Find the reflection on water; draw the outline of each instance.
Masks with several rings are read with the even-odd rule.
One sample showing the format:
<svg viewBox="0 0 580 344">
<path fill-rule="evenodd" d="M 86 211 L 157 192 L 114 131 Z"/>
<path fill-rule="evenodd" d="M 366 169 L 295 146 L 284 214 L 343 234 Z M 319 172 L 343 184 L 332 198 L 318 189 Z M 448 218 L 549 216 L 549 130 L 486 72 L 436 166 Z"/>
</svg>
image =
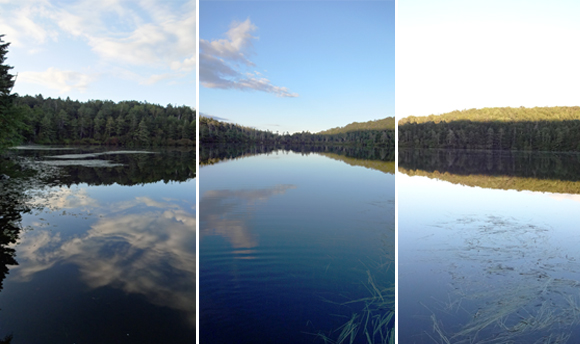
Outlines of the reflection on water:
<svg viewBox="0 0 580 344">
<path fill-rule="evenodd" d="M 73 342 L 128 342 L 132 343 L 189 342 L 195 339 L 196 307 L 196 284 L 195 181 L 184 176 L 190 173 L 189 167 L 169 166 L 170 162 L 159 163 L 148 175 L 146 166 L 159 161 L 159 156 L 168 156 L 170 160 L 185 153 L 150 154 L 152 162 L 138 153 L 116 152 L 124 168 L 103 166 L 91 168 L 74 164 L 54 169 L 49 173 L 33 174 L 27 188 L 21 191 L 24 208 L 19 211 L 17 235 L 5 249 L 12 249 L 18 265 L 10 266 L 10 274 L 0 295 L 0 330 L 14 332 L 14 343 Z M 55 151 L 26 151 L 11 157 L 13 161 L 44 169 L 42 161 Z M 11 183 L 21 183 L 25 178 L 9 170 Z M 94 155 L 78 150 L 82 158 L 91 159 Z M 166 179 L 170 175 L 174 175 L 177 181 Z M 123 176 L 118 181 L 113 176 Z"/>
<path fill-rule="evenodd" d="M 92 211 L 101 213 L 100 218 L 82 235 L 64 239 L 60 232 L 53 233 L 49 230 L 37 230 L 24 233 L 18 245 L 19 256 L 23 257 L 19 266 L 12 269 L 14 281 L 30 281 L 36 273 L 46 270 L 57 264 L 74 264 L 78 267 L 82 280 L 91 288 L 110 286 L 122 289 L 127 292 L 145 295 L 151 303 L 176 309 L 186 311 L 192 324 L 195 324 L 195 283 L 195 230 L 195 216 L 192 210 L 182 209 L 176 204 L 155 201 L 147 197 L 137 197 L 132 201 L 123 202 L 120 207 L 124 212 L 120 214 L 102 207 L 97 207 L 96 201 L 90 202 Z M 129 213 L 137 208 L 148 208 L 137 213 Z M 179 272 L 178 278 L 170 278 L 173 272 Z M 86 189 L 81 189 L 81 193 L 87 193 Z"/>
<path fill-rule="evenodd" d="M 200 145 L 200 165 L 202 166 L 214 164 L 223 161 L 234 160 L 246 157 L 263 154 L 271 154 L 280 151 L 292 152 L 304 155 L 313 154 L 325 155 L 333 158 L 357 165 L 360 164 L 367 164 L 381 166 L 381 163 L 392 164 L 392 169 L 388 173 L 394 173 L 394 162 L 395 154 L 394 150 L 380 147 L 368 147 L 333 145 L 245 145 L 212 144 Z"/>
<path fill-rule="evenodd" d="M 200 342 L 217 343 L 260 343 L 343 342 L 344 335 L 358 343 L 369 336 L 377 342 L 392 339 L 394 320 L 394 177 L 383 167 L 387 164 L 328 152 L 266 149 L 253 147 L 236 156 L 235 149 L 220 151 L 210 149 L 214 158 L 201 169 L 200 192 Z M 264 154 L 255 154 L 257 150 L 264 150 Z"/>
<path fill-rule="evenodd" d="M 257 246 L 257 238 L 252 233 L 249 227 L 248 222 L 253 212 L 252 210 L 260 203 L 265 202 L 271 197 L 284 194 L 287 190 L 297 188 L 293 185 L 277 185 L 272 188 L 252 190 L 212 190 L 205 192 L 200 201 L 200 221 L 201 225 L 200 234 L 200 240 L 207 235 L 218 235 L 227 239 L 233 248 L 251 248 Z"/>
<path fill-rule="evenodd" d="M 570 180 L 549 180 L 549 173 L 535 173 L 536 177 L 524 177 L 547 162 L 577 161 L 577 156 L 549 156 L 545 154 L 511 153 L 501 158 L 507 175 L 500 175 L 495 162 L 489 165 L 490 152 L 420 152 L 421 160 L 403 161 L 414 153 L 403 153 L 402 174 L 397 175 L 400 189 L 399 208 L 399 339 L 403 342 L 426 343 L 576 343 L 580 334 L 580 268 L 577 247 L 580 241 L 573 215 L 578 211 L 578 203 L 567 197 L 556 197 L 536 190 L 564 192 Z M 565 166 L 552 175 L 568 176 L 572 180 L 574 174 Z M 518 179 L 525 179 L 530 182 L 524 188 Z M 522 189 L 536 192 L 517 192 Z M 484 166 L 479 171 L 473 166 Z M 495 175 L 486 175 L 492 169 Z"/>
<path fill-rule="evenodd" d="M 523 190 L 567 194 L 580 194 L 580 155 L 568 153 L 508 152 L 498 151 L 480 151 L 476 152 L 468 151 L 445 150 L 417 151 L 402 150 L 399 156 L 399 172 L 412 176 L 423 176 L 434 179 L 443 180 L 456 184 L 494 189 L 513 190 Z"/>
<path fill-rule="evenodd" d="M 432 172 L 436 171 L 465 176 L 474 175 L 497 176 L 503 176 L 549 180 L 570 181 L 580 181 L 580 155 L 573 153 L 502 151 L 476 151 L 435 149 L 431 150 L 408 150 L 402 149 L 399 153 L 399 166 L 407 170 L 421 170 L 427 172 Z"/>
</svg>

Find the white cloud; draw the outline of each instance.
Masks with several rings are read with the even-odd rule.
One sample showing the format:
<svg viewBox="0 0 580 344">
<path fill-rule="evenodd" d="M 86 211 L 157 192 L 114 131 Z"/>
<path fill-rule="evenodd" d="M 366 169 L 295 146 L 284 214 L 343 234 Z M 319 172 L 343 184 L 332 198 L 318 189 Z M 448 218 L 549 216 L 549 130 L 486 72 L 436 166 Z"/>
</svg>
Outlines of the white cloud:
<svg viewBox="0 0 580 344">
<path fill-rule="evenodd" d="M 23 0 L 0 5 L 0 33 L 6 34 L 5 40 L 25 49 L 31 54 L 46 49 L 51 39 L 54 43 L 60 38 L 75 37 L 86 42 L 92 51 L 98 55 L 105 68 L 116 66 L 144 66 L 181 73 L 177 77 L 195 70 L 196 40 L 196 15 L 195 0 L 165 2 L 160 0 L 106 0 L 97 2 L 90 0 L 77 0 L 64 4 L 43 0 Z M 85 89 L 91 79 L 80 74 L 65 74 L 61 71 L 58 75 L 61 81 L 51 82 L 41 75 L 28 72 L 28 81 L 37 83 L 66 92 L 74 88 Z M 159 75 L 150 75 L 138 78 L 139 83 L 150 84 L 159 79 Z"/>
<path fill-rule="evenodd" d="M 145 85 L 150 85 L 155 84 L 163 80 L 166 80 L 180 78 L 184 76 L 184 74 L 170 73 L 165 73 L 163 74 L 158 74 L 152 75 L 148 78 L 141 81 L 138 83 Z"/>
<path fill-rule="evenodd" d="M 0 22 L 0 32 L 6 35 L 5 40 L 17 46 L 32 46 L 45 43 L 49 39 L 56 41 L 58 36 L 58 32 L 56 26 L 50 22 L 54 17 L 50 4 L 45 0 L 28 1 L 22 0 L 17 7 L 13 3 L 3 4 L 0 10 L 0 15 L 3 19 Z"/>
<path fill-rule="evenodd" d="M 257 72 L 252 73 L 242 71 L 242 66 L 253 67 L 256 65 L 246 57 L 252 46 L 252 39 L 257 39 L 250 34 L 257 29 L 255 25 L 251 23 L 250 18 L 245 21 L 240 23 L 236 22 L 232 23 L 229 30 L 225 33 L 226 39 L 222 39 L 210 41 L 200 39 L 200 82 L 204 87 L 211 88 L 261 91 L 275 94 L 279 97 L 298 97 L 298 93 L 291 93 L 288 88 L 274 85 L 267 79 Z"/>
<path fill-rule="evenodd" d="M 255 66 L 255 64 L 246 58 L 243 52 L 252 46 L 250 39 L 257 38 L 249 34 L 257 29 L 255 25 L 250 22 L 249 17 L 246 21 L 239 23 L 234 21 L 230 26 L 230 28 L 225 35 L 229 38 L 216 40 L 209 42 L 200 38 L 200 48 L 203 52 L 212 56 L 232 61 L 241 62 L 249 66 Z"/>
<path fill-rule="evenodd" d="M 192 71 L 195 69 L 196 65 L 196 56 L 194 55 L 189 58 L 186 58 L 182 61 L 173 61 L 171 64 L 171 69 L 175 70 Z"/>
<path fill-rule="evenodd" d="M 96 79 L 96 76 L 72 71 L 64 71 L 52 67 L 43 72 L 38 72 L 26 71 L 18 74 L 18 81 L 20 82 L 38 84 L 53 89 L 57 90 L 61 93 L 69 92 L 72 90 L 78 90 L 82 92 L 85 92 L 90 83 Z"/>
<path fill-rule="evenodd" d="M 169 67 L 178 70 L 191 71 L 191 60 L 195 53 L 195 41 L 196 37 L 195 24 L 195 1 L 188 1 L 177 10 L 173 10 L 163 2 L 142 0 L 138 2 L 139 9 L 130 9 L 126 2 L 114 1 L 108 1 L 116 6 L 107 5 L 94 8 L 94 2 L 80 2 L 74 9 L 61 11 L 59 24 L 62 29 L 72 34 L 85 37 L 94 51 L 105 59 L 123 62 L 134 65 L 147 65 Z M 119 24 L 123 24 L 129 29 L 123 30 L 102 29 L 109 27 L 103 18 L 115 14 L 124 20 Z M 146 17 L 152 18 L 150 22 L 145 21 Z"/>
</svg>

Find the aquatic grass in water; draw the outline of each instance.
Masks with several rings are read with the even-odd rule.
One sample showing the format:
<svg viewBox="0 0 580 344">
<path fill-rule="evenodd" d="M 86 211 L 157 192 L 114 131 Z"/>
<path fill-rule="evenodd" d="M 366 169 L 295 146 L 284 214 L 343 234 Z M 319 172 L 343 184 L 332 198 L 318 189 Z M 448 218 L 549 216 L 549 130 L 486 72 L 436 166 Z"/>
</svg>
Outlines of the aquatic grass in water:
<svg viewBox="0 0 580 344">
<path fill-rule="evenodd" d="M 364 285 L 370 296 L 337 304 L 344 306 L 356 304 L 361 304 L 362 309 L 359 313 L 353 313 L 347 322 L 327 335 L 320 332 L 315 335 L 326 343 L 335 344 L 344 344 L 365 343 L 372 344 L 379 343 L 390 344 L 395 342 L 394 316 L 395 296 L 395 288 L 394 284 L 390 283 L 386 286 L 379 284 L 372 275 L 370 269 L 366 269 L 367 280 Z M 379 271 L 380 275 L 388 276 L 394 261 L 392 257 L 384 263 L 374 267 L 373 271 Z"/>
<path fill-rule="evenodd" d="M 432 311 L 431 319 L 433 336 L 429 335 L 436 343 L 566 343 L 571 336 L 573 328 L 580 324 L 580 282 L 565 276 L 580 271 L 580 266 L 573 257 L 563 256 L 558 249 L 550 244 L 550 229 L 537 224 L 523 224 L 495 216 L 489 216 L 483 219 L 468 217 L 437 226 L 452 236 L 461 238 L 463 244 L 448 247 L 437 253 L 451 254 L 456 257 L 447 261 L 462 261 L 461 267 L 453 263 L 448 267 L 453 291 L 446 302 L 439 302 L 440 308 Z M 437 313 L 463 316 L 469 320 L 458 327 L 448 329 Z"/>
</svg>

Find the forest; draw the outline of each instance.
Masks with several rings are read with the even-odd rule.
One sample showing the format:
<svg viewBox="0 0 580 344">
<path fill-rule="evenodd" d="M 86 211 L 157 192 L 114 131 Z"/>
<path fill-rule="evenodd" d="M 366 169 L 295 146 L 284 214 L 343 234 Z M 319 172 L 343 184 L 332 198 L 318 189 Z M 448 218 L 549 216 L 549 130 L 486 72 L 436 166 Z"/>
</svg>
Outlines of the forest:
<svg viewBox="0 0 580 344">
<path fill-rule="evenodd" d="M 400 148 L 440 148 L 463 149 L 510 150 L 535 151 L 580 151 L 580 107 L 559 107 L 507 108 L 485 108 L 451 112 L 437 116 L 417 117 L 412 116 L 401 119 L 398 127 Z"/>
<path fill-rule="evenodd" d="M 341 128 L 336 128 L 318 133 L 303 132 L 291 134 L 287 133 L 280 134 L 247 127 L 236 124 L 219 121 L 209 117 L 200 116 L 200 141 L 202 144 L 213 143 L 246 143 L 269 144 L 307 144 L 371 146 L 377 146 L 389 148 L 394 150 L 395 144 L 394 118 L 388 118 L 381 120 L 362 123 L 353 123 Z"/>
<path fill-rule="evenodd" d="M 17 96 L 14 101 L 14 108 L 21 116 L 23 123 L 18 132 L 22 143 L 48 144 L 76 144 L 126 146 L 132 147 L 143 146 L 194 146 L 196 137 L 196 111 L 188 106 L 161 106 L 145 102 L 129 101 L 123 101 L 116 103 L 112 101 L 92 100 L 85 102 L 74 101 L 69 99 L 61 99 L 43 98 L 42 94 L 34 97 L 28 96 Z"/>
</svg>

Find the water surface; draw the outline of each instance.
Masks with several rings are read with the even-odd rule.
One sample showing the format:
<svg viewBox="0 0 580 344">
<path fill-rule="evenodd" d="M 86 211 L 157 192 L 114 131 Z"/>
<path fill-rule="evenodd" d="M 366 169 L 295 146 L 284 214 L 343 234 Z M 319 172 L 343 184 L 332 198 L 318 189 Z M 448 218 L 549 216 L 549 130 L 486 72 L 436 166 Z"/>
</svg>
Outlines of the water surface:
<svg viewBox="0 0 580 344">
<path fill-rule="evenodd" d="M 399 342 L 407 343 L 575 343 L 580 341 L 580 237 L 576 216 L 580 208 L 579 167 L 580 155 L 574 154 L 516 152 L 425 150 L 424 151 L 399 151 L 399 172 L 396 177 L 399 188 L 399 286 Z"/>
<path fill-rule="evenodd" d="M 5 273 L 0 298 L 0 336 L 12 334 L 12 343 L 186 343 L 195 341 L 196 304 L 195 299 L 196 262 L 195 207 L 195 154 L 190 151 L 163 150 L 147 151 L 128 151 L 82 148 L 22 147 L 9 152 L 10 160 L 4 160 L 1 173 L 11 177 L 1 181 L 3 197 L 2 206 L 3 215 L 0 252 L 3 259 Z"/>
<path fill-rule="evenodd" d="M 313 152 L 303 147 L 288 149 L 257 147 L 239 150 L 233 148 L 207 147 L 202 149 L 200 187 L 200 343 L 293 343 L 334 341 L 340 339 L 343 329 L 349 342 L 366 342 L 365 331 L 377 340 L 388 339 L 394 324 L 394 176 L 391 172 L 394 161 L 374 161 L 355 156 L 346 156 L 343 149 L 321 148 Z"/>
</svg>

